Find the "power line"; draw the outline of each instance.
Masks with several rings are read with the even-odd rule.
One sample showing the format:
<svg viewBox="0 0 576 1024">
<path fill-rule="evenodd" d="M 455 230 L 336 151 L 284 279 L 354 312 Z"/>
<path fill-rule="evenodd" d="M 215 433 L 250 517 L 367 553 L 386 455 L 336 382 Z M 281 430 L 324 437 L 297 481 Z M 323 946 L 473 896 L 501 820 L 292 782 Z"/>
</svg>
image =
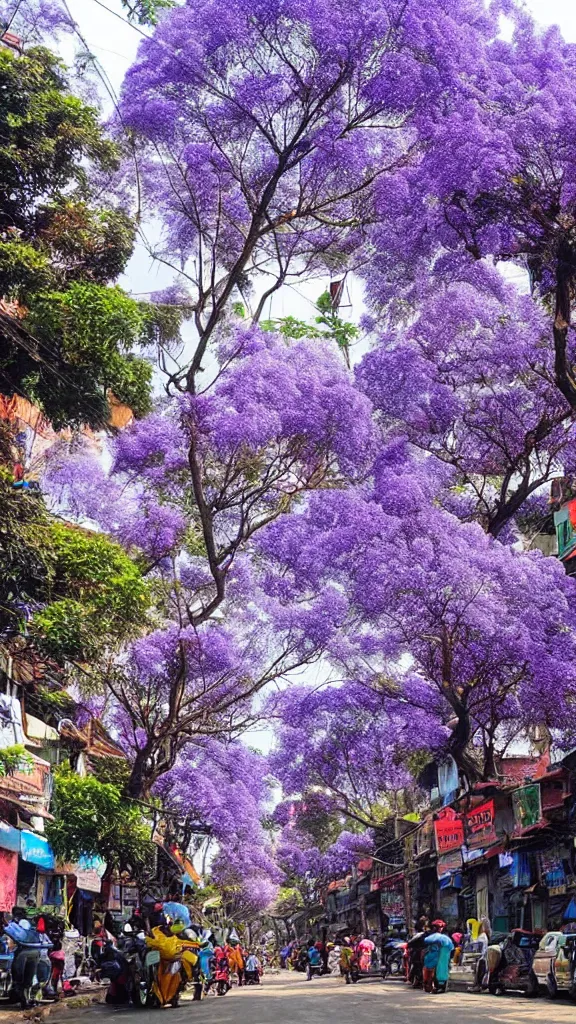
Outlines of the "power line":
<svg viewBox="0 0 576 1024">
<path fill-rule="evenodd" d="M 23 0 L 17 0 L 16 6 L 14 10 L 8 19 L 7 23 L 5 24 L 4 31 L 5 33 L 9 31 L 12 24 L 21 6 L 22 6 Z"/>
<path fill-rule="evenodd" d="M 92 1 L 138 33 L 139 35 L 148 40 L 154 39 L 145 33 L 142 29 L 127 18 L 115 11 L 100 0 L 94 0 Z"/>
</svg>

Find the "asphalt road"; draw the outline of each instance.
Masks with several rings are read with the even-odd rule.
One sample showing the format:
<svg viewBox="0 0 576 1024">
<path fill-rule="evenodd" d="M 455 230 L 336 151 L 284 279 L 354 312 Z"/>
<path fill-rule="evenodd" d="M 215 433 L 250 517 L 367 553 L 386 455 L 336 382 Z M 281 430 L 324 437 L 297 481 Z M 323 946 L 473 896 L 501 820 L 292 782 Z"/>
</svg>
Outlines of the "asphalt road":
<svg viewBox="0 0 576 1024">
<path fill-rule="evenodd" d="M 283 972 L 278 976 L 267 976 L 260 987 L 241 989 L 234 988 L 224 997 L 210 997 L 199 1004 L 184 1000 L 179 1008 L 145 1011 L 97 1006 L 81 1011 L 68 1010 L 62 1019 L 68 1024 L 154 1024 L 161 1024 L 161 1015 L 169 1014 L 166 1024 L 305 1024 L 448 1024 L 462 1020 L 482 1024 L 576 1024 L 576 1007 L 568 1001 L 530 1000 L 520 996 L 493 997 L 487 994 L 479 996 L 458 992 L 434 995 L 408 989 L 402 983 L 367 980 L 348 987 L 331 977 L 306 981 L 301 975 Z"/>
</svg>

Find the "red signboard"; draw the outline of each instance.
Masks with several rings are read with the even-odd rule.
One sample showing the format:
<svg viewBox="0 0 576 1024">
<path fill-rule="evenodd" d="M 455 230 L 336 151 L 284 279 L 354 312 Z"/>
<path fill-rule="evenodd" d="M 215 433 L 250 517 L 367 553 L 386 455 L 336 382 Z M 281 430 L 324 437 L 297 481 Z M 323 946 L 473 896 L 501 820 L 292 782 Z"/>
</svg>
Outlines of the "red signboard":
<svg viewBox="0 0 576 1024">
<path fill-rule="evenodd" d="M 434 823 L 437 853 L 441 855 L 460 848 L 464 842 L 464 827 L 462 817 L 453 813 L 438 818 Z"/>
<path fill-rule="evenodd" d="M 477 849 L 487 847 L 498 841 L 495 829 L 495 820 L 494 801 L 490 800 L 467 812 L 465 816 L 466 830 L 466 841 L 469 849 Z"/>
<path fill-rule="evenodd" d="M 16 904 L 17 896 L 17 886 L 18 854 L 12 851 L 0 849 L 0 911 L 4 912 L 11 911 Z"/>
</svg>

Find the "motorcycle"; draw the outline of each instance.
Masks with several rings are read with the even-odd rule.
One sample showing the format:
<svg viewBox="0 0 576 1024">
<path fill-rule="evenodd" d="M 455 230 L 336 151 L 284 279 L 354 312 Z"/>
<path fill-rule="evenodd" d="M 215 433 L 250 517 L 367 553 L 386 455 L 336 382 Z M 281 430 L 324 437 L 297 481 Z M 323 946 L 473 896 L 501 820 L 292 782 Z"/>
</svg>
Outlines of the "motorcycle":
<svg viewBox="0 0 576 1024">
<path fill-rule="evenodd" d="M 224 996 L 229 990 L 231 986 L 230 981 L 230 970 L 228 958 L 224 956 L 222 956 L 217 959 L 215 970 L 215 974 L 216 992 L 218 996 Z"/>
<path fill-rule="evenodd" d="M 160 957 L 156 964 L 154 977 L 151 986 L 150 1005 L 161 1007 L 167 1005 L 178 1006 L 181 994 L 186 983 L 182 968 L 183 946 L 178 936 L 172 934 L 166 935 L 161 926 L 152 928 L 152 935 L 145 938 L 149 953 L 153 951 Z"/>
<path fill-rule="evenodd" d="M 10 940 L 14 950 L 11 968 L 11 996 L 13 1001 L 19 1001 L 22 1009 L 30 1009 L 38 1000 L 41 990 L 48 985 L 51 973 L 51 965 L 48 955 L 53 945 L 48 936 L 34 927 L 31 922 L 22 917 L 18 920 L 14 919 L 7 924 L 4 930 Z"/>
<path fill-rule="evenodd" d="M 0 998 L 8 998 L 12 987 L 12 965 L 14 957 L 10 949 L 8 939 L 4 936 L 0 936 Z"/>
<path fill-rule="evenodd" d="M 260 970 L 256 969 L 252 971 L 245 970 L 245 985 L 260 985 Z"/>
<path fill-rule="evenodd" d="M 389 975 L 393 977 L 400 977 L 403 971 L 407 946 L 407 941 L 398 939 L 389 939 L 384 944 L 382 952 L 381 975 L 384 981 Z"/>
<path fill-rule="evenodd" d="M 144 933 L 134 933 L 130 924 L 126 924 L 116 948 L 111 941 L 107 942 L 100 958 L 100 977 L 109 979 L 110 983 L 106 999 L 106 1003 L 123 1004 L 130 1002 L 137 1008 L 143 1008 L 148 1005 L 150 993 L 154 980 L 155 970 L 160 961 L 159 951 L 147 949 Z"/>
<path fill-rule="evenodd" d="M 542 934 L 515 929 L 504 940 L 500 945 L 492 945 L 488 947 L 486 958 L 489 969 L 483 987 L 487 987 L 489 992 L 494 995 L 499 995 L 509 990 L 522 991 L 529 997 L 537 996 L 538 992 L 538 980 L 533 968 L 534 957 Z"/>
</svg>

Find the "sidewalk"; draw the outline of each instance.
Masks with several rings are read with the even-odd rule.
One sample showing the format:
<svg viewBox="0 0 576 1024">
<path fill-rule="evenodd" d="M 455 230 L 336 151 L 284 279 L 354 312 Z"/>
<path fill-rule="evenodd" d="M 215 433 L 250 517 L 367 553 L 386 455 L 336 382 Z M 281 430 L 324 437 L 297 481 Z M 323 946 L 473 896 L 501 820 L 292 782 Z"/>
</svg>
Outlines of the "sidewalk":
<svg viewBox="0 0 576 1024">
<path fill-rule="evenodd" d="M 59 1024 L 60 1020 L 64 1023 L 72 1010 L 76 1015 L 80 1010 L 85 1010 L 104 1003 L 107 990 L 107 986 L 94 985 L 73 996 L 53 1002 L 43 1002 L 32 1009 L 23 1011 L 12 1005 L 0 1003 L 0 1024 L 20 1024 L 24 1021 L 43 1021 L 50 1017 L 51 1024 Z"/>
</svg>

